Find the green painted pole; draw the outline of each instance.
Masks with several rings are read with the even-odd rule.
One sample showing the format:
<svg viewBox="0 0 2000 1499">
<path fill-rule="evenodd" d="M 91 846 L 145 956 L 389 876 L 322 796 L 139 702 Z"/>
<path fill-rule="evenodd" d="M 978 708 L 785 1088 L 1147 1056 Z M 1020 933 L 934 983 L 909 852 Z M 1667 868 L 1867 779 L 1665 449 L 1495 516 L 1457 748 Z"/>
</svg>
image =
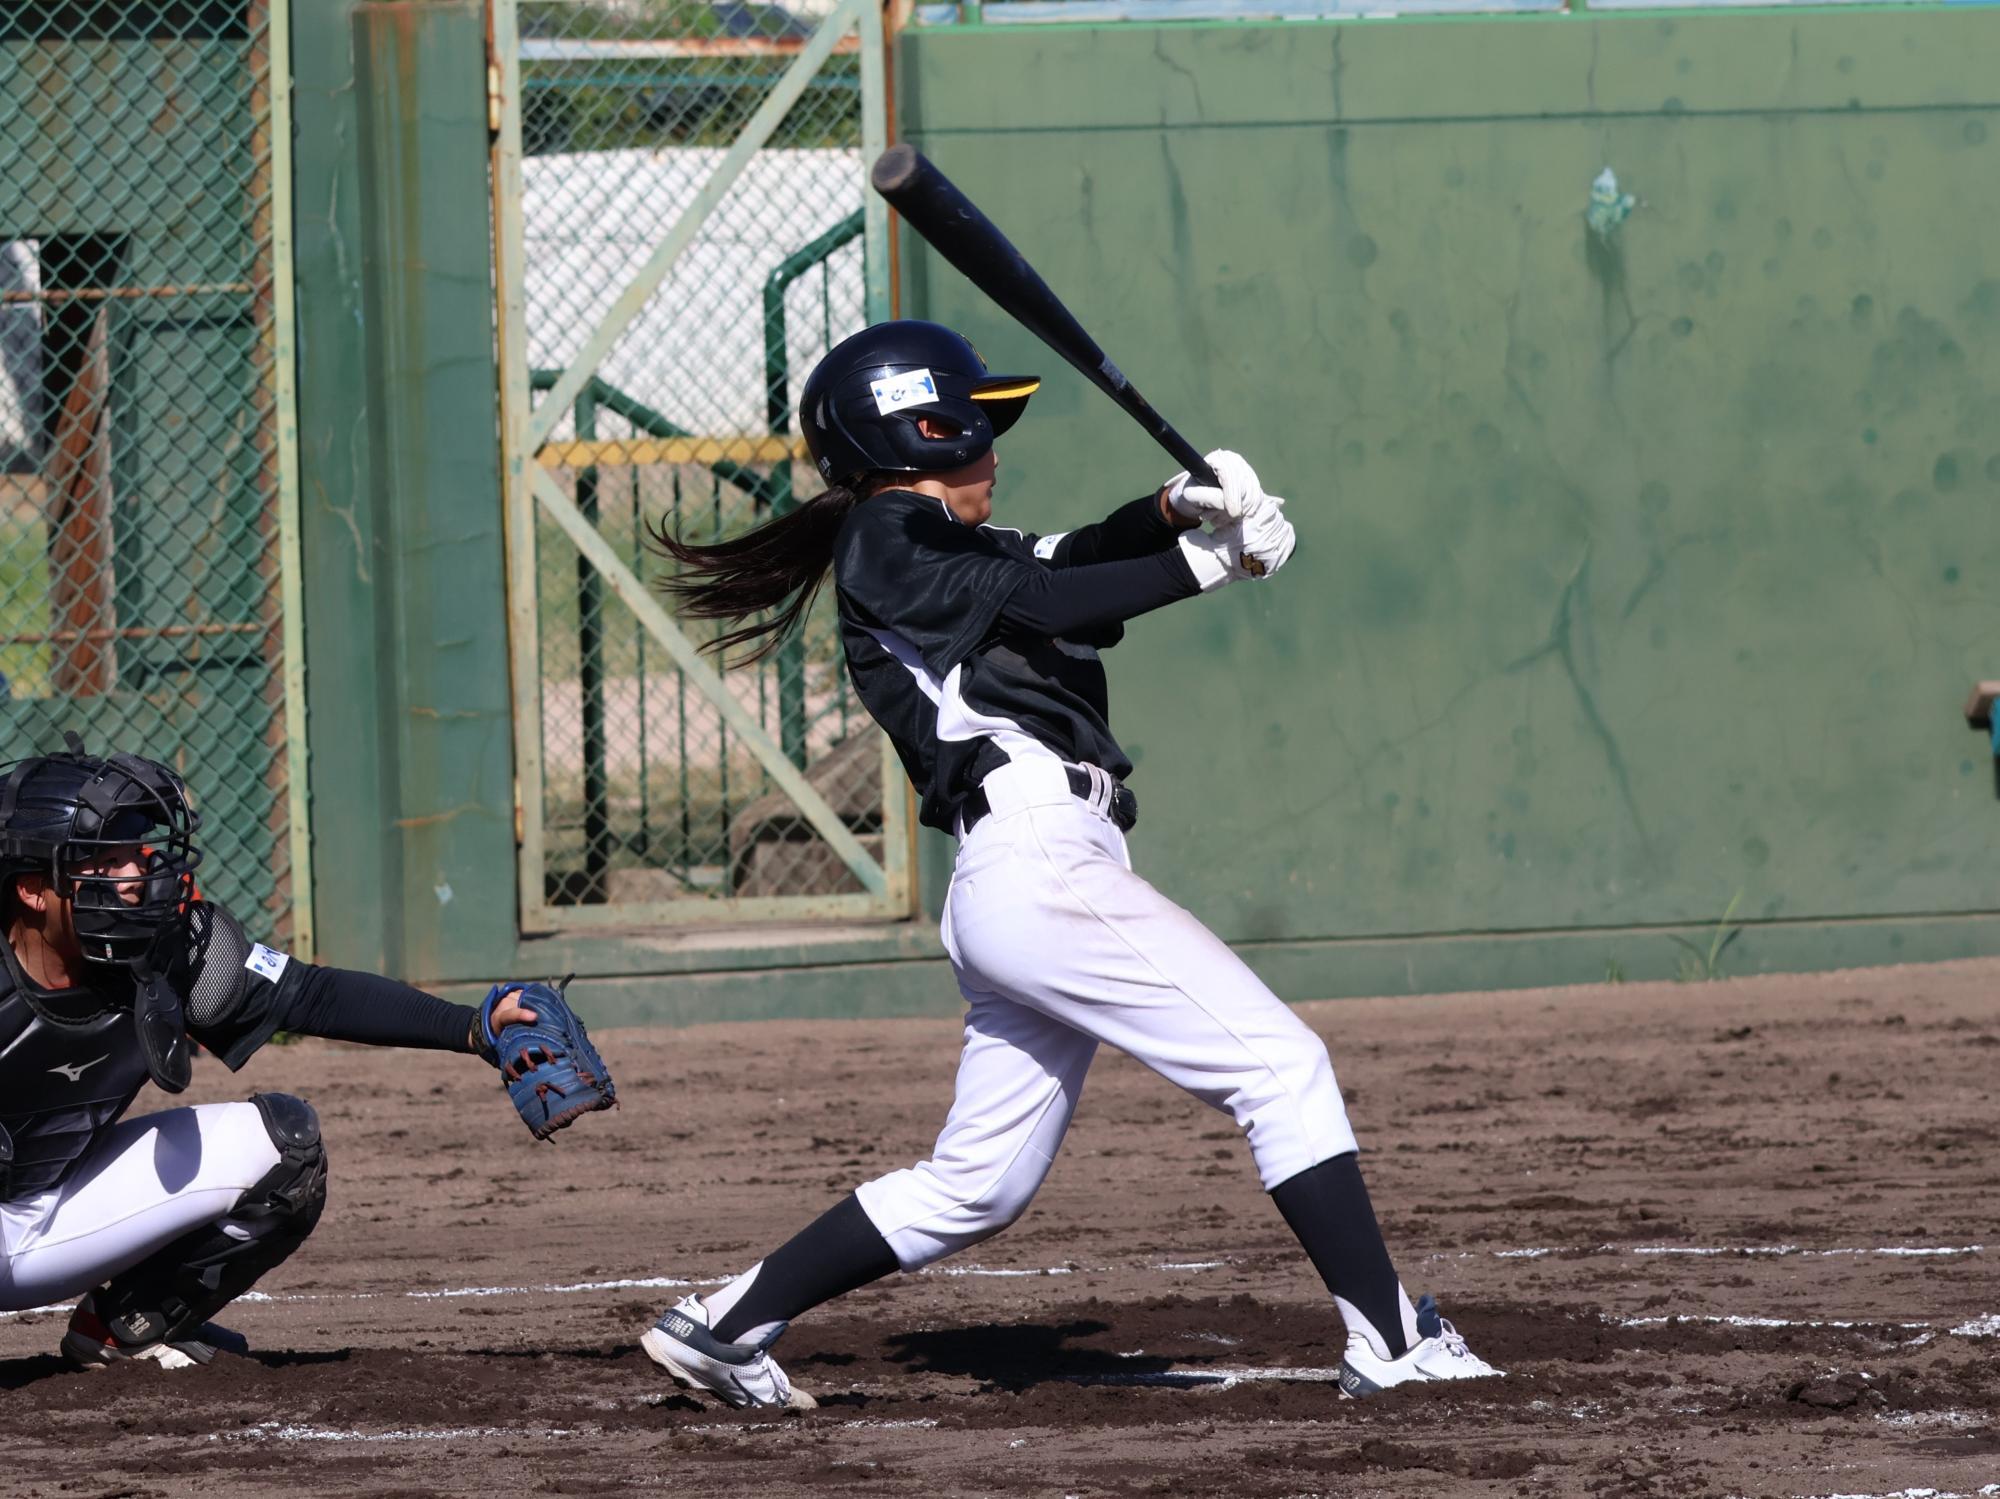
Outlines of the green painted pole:
<svg viewBox="0 0 2000 1499">
<path fill-rule="evenodd" d="M 584 878 L 578 900 L 598 904 L 607 900 L 610 839 L 608 808 L 608 753 L 604 672 L 603 583 L 594 566 L 580 551 L 576 557 L 583 787 Z M 599 519 L 598 468 L 594 464 L 579 470 L 576 482 L 577 508 L 594 527 Z M 577 436 L 585 442 L 597 438 L 595 393 L 587 386 L 574 405 Z"/>
<path fill-rule="evenodd" d="M 789 364 L 785 294 L 791 283 L 863 233 L 864 213 L 858 210 L 781 261 L 768 276 L 763 289 L 763 319 L 768 431 L 775 436 L 790 435 Z M 803 770 L 808 760 L 805 679 L 805 643 L 802 633 L 795 633 L 777 652 L 781 746 L 789 759 Z M 796 505 L 790 462 L 778 463 L 770 477 L 769 498 L 773 515 L 784 515 Z"/>
<path fill-rule="evenodd" d="M 652 856 L 650 789 L 651 760 L 649 738 L 647 655 L 647 637 L 642 629 L 636 634 L 634 671 L 638 702 L 637 744 L 638 762 L 638 825 L 636 850 L 641 860 L 650 860 Z M 646 531 L 640 486 L 635 472 L 632 486 L 631 515 L 633 534 L 633 565 L 635 572 L 643 571 L 646 561 Z"/>
</svg>

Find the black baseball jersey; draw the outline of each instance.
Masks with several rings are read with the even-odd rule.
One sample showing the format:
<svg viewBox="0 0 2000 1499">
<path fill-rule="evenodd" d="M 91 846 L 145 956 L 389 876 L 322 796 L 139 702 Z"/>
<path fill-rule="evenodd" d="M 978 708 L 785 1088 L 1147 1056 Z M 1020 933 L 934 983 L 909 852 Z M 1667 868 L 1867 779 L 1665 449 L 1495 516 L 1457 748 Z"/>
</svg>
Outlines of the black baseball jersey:
<svg viewBox="0 0 2000 1499">
<path fill-rule="evenodd" d="M 13 1142 L 14 1159 L 7 1191 L 8 1201 L 34 1195 L 56 1185 L 101 1133 L 121 1116 L 150 1077 L 127 998 L 85 987 L 50 993 L 32 984 L 0 938 L 0 1073 L 0 1122 Z M 240 1067 L 276 1027 L 261 1028 L 256 1021 L 273 1007 L 258 990 L 274 991 L 292 963 L 287 956 L 247 942 L 228 913 L 207 907 L 218 928 L 211 941 L 234 956 L 222 985 L 204 967 L 198 997 L 185 996 L 190 1034 L 234 1069 Z"/>
<path fill-rule="evenodd" d="M 1133 767 L 1110 730 L 1106 675 L 1098 653 L 1123 639 L 1122 619 L 1195 591 L 1192 574 L 1173 547 L 1178 532 L 1160 516 L 1155 498 L 1137 500 L 1098 525 L 1046 537 L 990 525 L 967 526 L 938 499 L 897 489 L 863 500 L 845 519 L 835 541 L 834 573 L 845 656 L 857 693 L 892 741 L 921 798 L 921 821 L 949 832 L 959 803 L 995 766 L 1023 756 L 1046 755 L 1127 776 Z M 1018 603 L 1041 592 L 1051 570 L 1074 570 L 1071 608 L 1055 609 Z"/>
<path fill-rule="evenodd" d="M 0 937 L 0 1125 L 12 1142 L 14 1157 L 0 1200 L 27 1198 L 59 1184 L 100 1135 L 121 1117 L 150 1077 L 127 995 L 83 987 L 56 992 L 40 990 L 24 973 L 4 937 Z M 189 918 L 192 952 L 167 979 L 182 999 L 187 1033 L 234 1072 L 280 1029 L 356 1041 L 465 1051 L 472 1010 L 387 979 L 309 964 L 248 940 L 233 917 L 208 903 L 196 903 Z M 122 977 L 114 972 L 100 981 L 117 986 Z"/>
</svg>

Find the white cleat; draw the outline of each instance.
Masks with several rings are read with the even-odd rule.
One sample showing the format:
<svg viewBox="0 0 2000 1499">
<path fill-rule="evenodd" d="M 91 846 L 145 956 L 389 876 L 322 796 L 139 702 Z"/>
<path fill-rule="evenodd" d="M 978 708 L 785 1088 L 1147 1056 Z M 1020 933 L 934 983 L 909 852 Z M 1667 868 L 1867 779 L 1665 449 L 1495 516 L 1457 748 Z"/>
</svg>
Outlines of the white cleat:
<svg viewBox="0 0 2000 1499">
<path fill-rule="evenodd" d="M 1376 1353 L 1364 1333 L 1352 1332 L 1337 1376 L 1343 1397 L 1361 1398 L 1406 1382 L 1474 1379 L 1505 1376 L 1472 1352 L 1450 1322 L 1439 1315 L 1434 1298 L 1427 1294 L 1419 1300 L 1414 1311 L 1420 1340 L 1398 1359 L 1384 1359 Z"/>
<path fill-rule="evenodd" d="M 709 1330 L 708 1310 L 698 1296 L 688 1296 L 660 1316 L 658 1322 L 641 1337 L 644 1352 L 682 1387 L 710 1393 L 734 1408 L 815 1409 L 818 1403 L 809 1395 L 794 1388 L 786 1374 L 768 1352 L 771 1339 L 759 1344 L 732 1344 L 721 1342 Z"/>
</svg>

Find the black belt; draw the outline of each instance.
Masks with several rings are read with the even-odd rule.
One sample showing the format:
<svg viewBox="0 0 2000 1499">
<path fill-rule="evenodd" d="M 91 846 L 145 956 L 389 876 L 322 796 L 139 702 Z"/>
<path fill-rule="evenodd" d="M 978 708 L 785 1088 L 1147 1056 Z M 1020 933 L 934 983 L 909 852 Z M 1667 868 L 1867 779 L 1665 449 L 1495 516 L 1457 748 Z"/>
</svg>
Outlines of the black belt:
<svg viewBox="0 0 2000 1499">
<path fill-rule="evenodd" d="M 1137 796 L 1123 783 L 1105 774 L 1113 789 L 1105 810 L 1107 817 L 1122 831 L 1128 832 L 1137 824 Z M 962 831 L 967 833 L 992 810 L 983 787 L 976 787 L 960 802 L 957 815 Z M 1064 768 L 1071 793 L 1080 800 L 1091 802 L 1098 795 L 1090 773 L 1084 766 L 1065 764 Z"/>
</svg>

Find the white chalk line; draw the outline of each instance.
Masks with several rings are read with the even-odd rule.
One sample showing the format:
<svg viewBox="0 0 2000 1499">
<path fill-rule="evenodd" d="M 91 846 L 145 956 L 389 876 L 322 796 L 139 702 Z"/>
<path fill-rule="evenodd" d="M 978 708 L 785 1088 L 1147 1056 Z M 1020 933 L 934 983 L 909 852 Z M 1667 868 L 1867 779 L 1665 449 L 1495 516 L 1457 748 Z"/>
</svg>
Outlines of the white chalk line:
<svg viewBox="0 0 2000 1499">
<path fill-rule="evenodd" d="M 1989 1420 L 1985 1415 L 1969 1411 L 1946 1410 L 1942 1411 L 1901 1411 L 1876 1414 L 1873 1419 L 1875 1423 L 1900 1429 L 1927 1428 L 1942 1426 L 1951 1429 L 1962 1429 L 1987 1426 Z"/>
<path fill-rule="evenodd" d="M 1730 1256 L 1824 1258 L 1873 1256 L 1925 1258 L 1984 1254 L 1986 1246 L 1982 1244 L 1947 1246 L 1867 1246 L 1814 1249 L 1792 1244 L 1723 1246 L 1632 1245 L 1605 1242 L 1595 1246 L 1543 1246 L 1497 1250 L 1435 1253 L 1424 1257 L 1427 1261 L 1489 1257 L 1503 1259 L 1533 1259 L 1551 1256 L 1622 1255 L 1710 1258 Z"/>
<path fill-rule="evenodd" d="M 549 1439 L 576 1436 L 599 1428 L 499 1427 L 400 1428 L 380 1431 L 321 1427 L 308 1424 L 267 1421 L 233 1432 L 209 1434 L 208 1441 L 265 1441 L 289 1443 L 404 1443 L 455 1440 L 491 1440 L 497 1438 Z M 852 1419 L 837 1423 L 813 1422 L 813 1430 L 842 1429 L 894 1430 L 899 1429 L 933 1429 L 939 1424 L 937 1418 L 908 1418 L 882 1420 Z M 676 1433 L 728 1433 L 796 1428 L 796 1421 L 779 1422 L 710 1423 L 672 1426 Z"/>
<path fill-rule="evenodd" d="M 236 1299 L 242 1304 L 362 1301 L 383 1299 L 440 1300 L 539 1295 L 568 1295 L 632 1289 L 695 1289 L 726 1284 L 732 1277 L 726 1275 L 700 1279 L 654 1276 L 552 1284 L 472 1286 L 390 1292 L 268 1293 L 251 1290 Z M 1062 1276 L 1080 1273 L 1110 1273 L 1115 1266 L 1086 1271 L 1072 1265 L 1041 1268 L 992 1268 L 976 1265 L 932 1266 L 917 1273 L 927 1275 L 1000 1278 Z M 1201 1262 L 1161 1262 L 1133 1268 L 1172 1272 L 1197 1272 L 1225 1266 L 1224 1260 Z M 0 1320 L 74 1310 L 75 1301 L 11 1310 L 0 1310 Z"/>
<path fill-rule="evenodd" d="M 411 1299 L 452 1299 L 531 1294 L 574 1294 L 623 1289 L 668 1289 L 720 1284 L 721 1280 L 697 1281 L 661 1276 L 534 1286 L 518 1286 L 466 1287 L 393 1293 L 330 1293 L 317 1297 L 300 1297 L 296 1299 L 367 1299 L 384 1296 L 399 1296 Z"/>
<path fill-rule="evenodd" d="M 1694 1323 L 1745 1328 L 1770 1329 L 1794 1328 L 1826 1330 L 1888 1328 L 1912 1330 L 1928 1330 L 1932 1324 L 1921 1321 L 1883 1321 L 1828 1319 L 1797 1319 L 1758 1316 L 1681 1314 L 1673 1315 L 1623 1317 L 1605 1314 L 1603 1320 L 1622 1327 L 1660 1326 L 1675 1323 Z"/>
<path fill-rule="evenodd" d="M 1061 1381 L 1080 1385 L 1190 1388 L 1209 1387 L 1226 1390 L 1240 1383 L 1257 1382 L 1332 1382 L 1338 1380 L 1339 1368 L 1301 1367 L 1244 1367 L 1220 1369 L 1143 1371 L 1063 1376 Z M 1131 1353 L 1121 1357 L 1145 1357 L 1144 1353 Z"/>
<path fill-rule="evenodd" d="M 209 1441 L 350 1442 L 408 1442 L 477 1439 L 483 1440 L 499 1437 L 528 1437 L 540 1439 L 578 1435 L 577 1428 L 517 1428 L 497 1427 L 407 1428 L 376 1432 L 318 1427 L 302 1423 L 261 1422 L 234 1432 L 209 1434 Z"/>
<path fill-rule="evenodd" d="M 720 1284 L 722 1280 L 693 1281 L 668 1277 L 644 1277 L 564 1284 L 468 1287 L 394 1292 L 268 1293 L 252 1290 L 235 1299 L 238 1304 L 280 1304 L 314 1302 L 362 1301 L 384 1299 L 438 1300 L 528 1295 L 564 1295 L 637 1288 L 658 1289 Z M 0 1320 L 73 1310 L 76 1302 L 68 1302 L 0 1312 Z"/>
<path fill-rule="evenodd" d="M 1982 1244 L 1955 1246 L 1917 1247 L 1889 1246 L 1824 1249 L 1810 1249 L 1795 1245 L 1786 1244 L 1769 1246 L 1729 1247 L 1638 1246 L 1629 1251 L 1635 1255 L 1685 1256 L 1714 1256 L 1745 1255 L 1815 1257 L 1866 1256 L 1902 1257 L 1941 1257 L 1984 1253 Z"/>
<path fill-rule="evenodd" d="M 831 1423 L 815 1418 L 810 1418 L 810 1429 L 817 1433 L 832 1429 L 853 1430 L 933 1430 L 940 1424 L 938 1418 L 917 1418 L 879 1419 L 856 1418 Z M 776 1421 L 709 1423 L 672 1426 L 673 1433 L 733 1433 L 800 1429 L 801 1416 L 794 1416 Z"/>
<path fill-rule="evenodd" d="M 2000 1484 L 1987 1484 L 1975 1491 L 1963 1492 L 1924 1487 L 1908 1488 L 1885 1494 L 1839 1493 L 1804 1497 L 1804 1499 L 1992 1499 L 2000 1494 Z"/>
<path fill-rule="evenodd" d="M 1031 1278 L 1091 1274 L 1112 1273 L 1121 1268 L 1112 1266 L 1084 1267 L 1069 1265 L 1034 1268 L 989 1267 L 977 1264 L 961 1265 L 939 1265 L 925 1267 L 914 1273 L 923 1276 L 954 1278 L 964 1277 L 985 1278 Z M 1163 1272 L 1198 1273 L 1227 1266 L 1230 1262 L 1226 1260 L 1157 1262 L 1134 1268 Z"/>
</svg>

